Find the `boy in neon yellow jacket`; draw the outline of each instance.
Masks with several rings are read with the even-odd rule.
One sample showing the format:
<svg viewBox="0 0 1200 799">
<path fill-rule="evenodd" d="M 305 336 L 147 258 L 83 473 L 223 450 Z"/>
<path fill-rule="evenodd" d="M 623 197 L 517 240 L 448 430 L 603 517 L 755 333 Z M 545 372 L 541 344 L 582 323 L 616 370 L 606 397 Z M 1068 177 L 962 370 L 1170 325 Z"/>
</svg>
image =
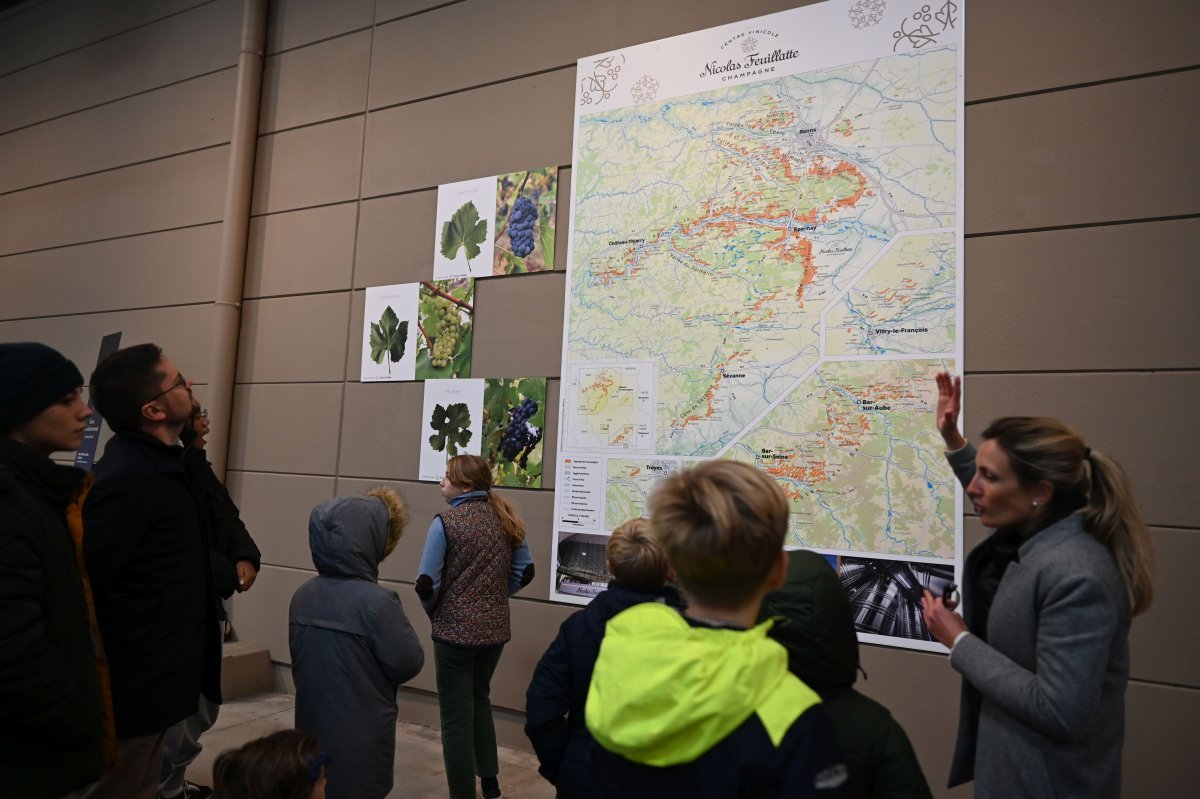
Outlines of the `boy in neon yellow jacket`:
<svg viewBox="0 0 1200 799">
<path fill-rule="evenodd" d="M 663 547 L 690 602 L 686 615 L 660 604 L 639 604 L 610 619 L 592 678 L 586 706 L 587 725 L 597 743 L 588 767 L 603 795 L 631 799 L 641 797 L 840 797 L 848 774 L 833 729 L 816 693 L 789 672 L 786 651 L 767 635 L 772 623 L 755 624 L 764 595 L 783 584 L 787 562 L 782 548 L 788 516 L 787 501 L 771 479 L 751 466 L 730 461 L 710 461 L 666 479 L 655 491 L 648 503 L 654 534 Z"/>
</svg>

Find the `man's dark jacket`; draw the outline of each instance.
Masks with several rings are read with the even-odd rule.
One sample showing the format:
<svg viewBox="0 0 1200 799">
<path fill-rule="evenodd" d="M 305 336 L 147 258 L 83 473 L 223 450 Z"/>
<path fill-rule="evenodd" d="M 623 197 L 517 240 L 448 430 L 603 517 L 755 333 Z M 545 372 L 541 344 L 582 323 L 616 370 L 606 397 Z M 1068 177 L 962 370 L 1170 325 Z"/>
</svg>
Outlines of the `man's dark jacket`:
<svg viewBox="0 0 1200 799">
<path fill-rule="evenodd" d="M 790 552 L 785 587 L 766 596 L 761 617 L 780 617 L 770 634 L 788 650 L 789 670 L 820 695 L 826 712 L 831 717 L 849 769 L 847 795 L 856 799 L 928 799 L 931 794 L 908 737 L 884 706 L 854 690 L 859 664 L 858 644 L 848 597 L 829 562 L 817 553 L 801 550 Z"/>
<path fill-rule="evenodd" d="M 539 662 L 527 691 L 526 720 L 525 730 L 540 761 L 539 772 L 556 787 L 558 796 L 573 799 L 587 799 L 601 796 L 586 770 L 586 755 L 594 743 L 585 723 L 584 712 L 589 684 L 608 620 L 629 607 L 646 602 L 660 602 L 682 609 L 683 603 L 678 591 L 668 585 L 656 591 L 634 591 L 613 580 L 606 590 L 597 595 L 587 607 L 573 614 L 563 622 L 557 636 Z"/>
<path fill-rule="evenodd" d="M 217 600 L 212 581 L 203 452 L 165 444 L 142 433 L 120 433 L 110 440 L 95 470 L 96 480 L 83 506 L 84 556 L 91 583 L 100 630 L 109 663 L 116 728 L 119 737 L 141 736 L 160 731 L 197 712 L 200 693 L 219 704 L 221 649 Z"/>
<path fill-rule="evenodd" d="M 96 652 L 73 544 L 65 522 L 65 509 L 81 486 L 85 473 L 56 463 L 24 445 L 0 436 L 0 785 L 5 796 L 33 798 L 58 797 L 99 778 L 103 766 L 104 722 Z"/>
</svg>

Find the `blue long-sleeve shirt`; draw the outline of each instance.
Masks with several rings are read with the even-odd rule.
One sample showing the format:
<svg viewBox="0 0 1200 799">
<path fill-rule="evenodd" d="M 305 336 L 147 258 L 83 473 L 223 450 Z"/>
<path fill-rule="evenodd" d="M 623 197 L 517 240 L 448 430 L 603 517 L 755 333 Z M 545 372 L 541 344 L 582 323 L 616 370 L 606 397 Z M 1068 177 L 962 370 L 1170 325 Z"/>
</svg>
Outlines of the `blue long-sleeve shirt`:
<svg viewBox="0 0 1200 799">
<path fill-rule="evenodd" d="M 417 580 L 420 585 L 422 577 L 428 577 L 431 582 L 431 590 L 428 594 L 428 598 L 423 598 L 419 591 L 419 599 L 426 612 L 431 612 L 437 606 L 440 595 L 447 545 L 444 527 L 440 516 L 435 516 L 429 528 L 419 566 Z M 524 541 L 513 550 L 508 589 L 510 596 L 527 584 L 526 571 L 534 563 L 527 541 Z M 486 497 L 487 491 L 472 491 L 460 495 L 449 500 L 449 504 L 454 507 L 471 498 Z"/>
</svg>

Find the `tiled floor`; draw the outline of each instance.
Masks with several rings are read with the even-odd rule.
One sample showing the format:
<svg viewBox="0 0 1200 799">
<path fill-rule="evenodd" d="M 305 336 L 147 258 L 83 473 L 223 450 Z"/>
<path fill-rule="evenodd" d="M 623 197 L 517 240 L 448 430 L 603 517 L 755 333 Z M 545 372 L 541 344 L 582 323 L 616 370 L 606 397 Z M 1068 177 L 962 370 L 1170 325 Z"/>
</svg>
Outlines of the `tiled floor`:
<svg viewBox="0 0 1200 799">
<path fill-rule="evenodd" d="M 221 752 L 275 731 L 292 727 L 294 715 L 294 696 L 290 694 L 266 694 L 223 704 L 215 726 L 201 738 L 204 750 L 188 770 L 188 780 L 210 786 L 212 763 Z M 394 787 L 388 798 L 421 799 L 441 799 L 447 795 L 438 731 L 426 727 L 402 722 L 398 724 Z M 502 747 L 499 751 L 501 785 L 506 799 L 553 799 L 555 789 L 537 774 L 537 760 L 532 754 Z"/>
</svg>

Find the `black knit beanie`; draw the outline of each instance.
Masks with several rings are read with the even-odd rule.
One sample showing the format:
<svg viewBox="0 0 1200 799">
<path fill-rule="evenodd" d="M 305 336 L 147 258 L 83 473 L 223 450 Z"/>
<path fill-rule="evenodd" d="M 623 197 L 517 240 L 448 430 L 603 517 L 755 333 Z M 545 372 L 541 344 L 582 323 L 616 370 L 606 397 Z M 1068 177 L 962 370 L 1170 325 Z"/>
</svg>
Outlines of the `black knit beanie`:
<svg viewBox="0 0 1200 799">
<path fill-rule="evenodd" d="M 32 342 L 0 343 L 0 432 L 4 432 L 30 419 L 83 384 L 83 378 L 76 365 L 54 349 L 42 344 Z"/>
</svg>

